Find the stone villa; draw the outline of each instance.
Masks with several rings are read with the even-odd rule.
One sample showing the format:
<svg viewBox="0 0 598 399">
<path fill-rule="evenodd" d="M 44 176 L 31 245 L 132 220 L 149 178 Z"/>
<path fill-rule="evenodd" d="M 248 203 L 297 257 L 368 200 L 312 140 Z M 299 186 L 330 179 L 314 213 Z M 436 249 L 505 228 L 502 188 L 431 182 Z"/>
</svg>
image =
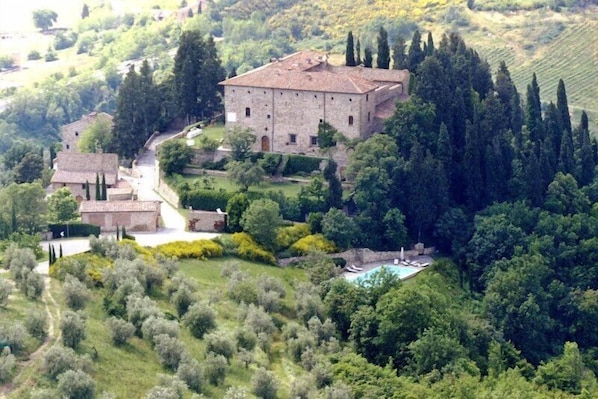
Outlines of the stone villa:
<svg viewBox="0 0 598 399">
<path fill-rule="evenodd" d="M 89 114 L 84 116 L 80 119 L 69 124 L 61 127 L 61 138 L 64 152 L 79 152 L 78 147 L 78 143 L 81 135 L 86 129 L 98 120 L 105 120 L 112 124 L 113 118 L 110 114 L 103 112 L 92 112 Z"/>
<path fill-rule="evenodd" d="M 99 225 L 102 232 L 114 232 L 119 227 L 125 227 L 128 232 L 156 232 L 160 225 L 161 205 L 161 201 L 84 201 L 80 204 L 81 222 Z"/>
<path fill-rule="evenodd" d="M 226 127 L 240 126 L 253 129 L 257 137 L 256 151 L 318 155 L 317 135 L 319 122 L 327 122 L 350 139 L 366 139 L 374 133 L 382 131 L 384 120 L 393 114 L 396 101 L 407 97 L 409 74 L 408 70 L 390 70 L 359 67 L 333 66 L 328 63 L 326 54 L 310 51 L 302 51 L 274 61 L 259 68 L 221 82 L 224 87 L 225 119 Z"/>
</svg>

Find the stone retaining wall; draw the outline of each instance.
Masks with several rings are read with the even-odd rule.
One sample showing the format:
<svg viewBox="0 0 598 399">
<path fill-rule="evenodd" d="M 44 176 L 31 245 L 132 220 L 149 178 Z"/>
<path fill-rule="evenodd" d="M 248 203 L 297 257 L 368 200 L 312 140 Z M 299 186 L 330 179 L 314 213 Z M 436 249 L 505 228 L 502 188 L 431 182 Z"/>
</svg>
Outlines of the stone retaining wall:
<svg viewBox="0 0 598 399">
<path fill-rule="evenodd" d="M 345 259 L 348 265 L 359 265 L 396 259 L 400 259 L 401 253 L 400 251 L 373 251 L 367 248 L 355 248 L 340 253 L 328 254 L 329 257 L 341 257 Z M 417 250 L 413 249 L 404 251 L 404 258 L 410 258 L 422 255 L 430 255 L 435 253 L 435 247 L 430 247 Z M 291 263 L 303 260 L 306 257 L 295 257 L 291 258 L 281 259 L 277 262 L 281 266 L 286 266 Z"/>
</svg>

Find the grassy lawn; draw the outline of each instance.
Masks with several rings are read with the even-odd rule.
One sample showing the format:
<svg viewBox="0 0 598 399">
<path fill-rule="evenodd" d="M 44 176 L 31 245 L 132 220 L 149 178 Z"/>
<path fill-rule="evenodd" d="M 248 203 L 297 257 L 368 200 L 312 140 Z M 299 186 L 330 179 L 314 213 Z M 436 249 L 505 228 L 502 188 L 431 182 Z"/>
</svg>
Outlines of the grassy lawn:
<svg viewBox="0 0 598 399">
<path fill-rule="evenodd" d="M 224 125 L 220 124 L 219 125 L 215 125 L 204 127 L 202 130 L 202 134 L 194 138 L 195 142 L 195 147 L 199 147 L 201 137 L 206 137 L 209 139 L 220 141 L 224 137 L 225 129 Z"/>
<path fill-rule="evenodd" d="M 175 184 L 179 184 L 185 181 L 190 187 L 207 188 L 206 184 L 216 190 L 224 189 L 225 191 L 236 192 L 240 190 L 240 186 L 236 185 L 225 176 L 210 176 L 184 175 L 172 179 Z M 281 190 L 287 197 L 296 197 L 299 193 L 301 189 L 306 184 L 296 181 L 272 182 L 265 181 L 258 186 L 251 186 L 249 189 L 250 192 L 258 192 L 262 193 L 270 190 L 277 191 Z"/>
</svg>

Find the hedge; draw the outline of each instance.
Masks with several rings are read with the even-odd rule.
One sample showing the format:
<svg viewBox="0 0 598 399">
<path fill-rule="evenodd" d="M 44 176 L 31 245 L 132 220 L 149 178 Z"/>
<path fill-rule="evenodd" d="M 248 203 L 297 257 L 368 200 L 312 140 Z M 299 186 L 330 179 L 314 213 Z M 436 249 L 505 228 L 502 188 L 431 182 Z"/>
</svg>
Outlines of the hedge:
<svg viewBox="0 0 598 399">
<path fill-rule="evenodd" d="M 208 190 L 198 189 L 194 190 L 184 191 L 179 193 L 182 206 L 186 208 L 191 207 L 196 210 L 216 211 L 219 207 L 222 210 L 226 209 L 227 204 L 229 200 L 235 193 L 223 191 L 224 190 Z"/>
<path fill-rule="evenodd" d="M 232 240 L 236 247 L 236 253 L 240 258 L 252 261 L 256 261 L 274 265 L 276 265 L 276 260 L 273 254 L 258 245 L 248 233 L 233 233 Z"/>
<path fill-rule="evenodd" d="M 211 240 L 202 239 L 189 242 L 187 241 L 176 241 L 160 245 L 156 247 L 156 252 L 160 253 L 168 257 L 175 257 L 180 259 L 185 258 L 191 258 L 204 260 L 208 258 L 223 256 L 223 247 L 219 244 Z"/>
<path fill-rule="evenodd" d="M 319 169 L 322 159 L 320 158 L 311 157 L 299 155 L 285 155 L 286 161 L 283 171 L 283 176 L 291 175 L 299 173 L 306 173 L 308 174 Z"/>
<path fill-rule="evenodd" d="M 64 223 L 53 224 L 49 224 L 48 228 L 52 233 L 53 239 L 71 237 L 88 237 L 91 235 L 98 237 L 100 233 L 100 227 L 97 225 L 74 222 L 66 224 Z M 60 235 L 63 231 L 64 236 Z"/>
</svg>

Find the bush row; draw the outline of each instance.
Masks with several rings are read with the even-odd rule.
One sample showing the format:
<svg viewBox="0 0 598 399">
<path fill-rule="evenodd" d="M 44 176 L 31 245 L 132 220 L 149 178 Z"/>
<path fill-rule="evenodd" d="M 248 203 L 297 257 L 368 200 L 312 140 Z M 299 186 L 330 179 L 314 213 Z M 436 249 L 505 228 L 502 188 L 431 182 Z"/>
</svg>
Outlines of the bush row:
<svg viewBox="0 0 598 399">
<path fill-rule="evenodd" d="M 88 237 L 91 235 L 98 237 L 100 233 L 100 227 L 97 225 L 81 223 L 75 223 L 63 224 L 65 223 L 54 224 L 49 224 L 49 229 L 52 233 L 53 239 L 70 237 Z M 65 235 L 61 235 L 62 232 Z"/>
<path fill-rule="evenodd" d="M 286 163 L 283 170 L 283 176 L 291 175 L 299 173 L 306 173 L 308 174 L 319 169 L 322 159 L 318 158 L 311 157 L 299 155 L 286 155 Z"/>
<path fill-rule="evenodd" d="M 236 254 L 243 259 L 261 262 L 269 264 L 276 265 L 276 260 L 273 254 L 259 246 L 253 239 L 251 236 L 246 233 L 236 233 L 232 235 L 232 240 L 236 247 Z"/>
<path fill-rule="evenodd" d="M 168 257 L 175 257 L 180 259 L 185 258 L 191 258 L 204 260 L 208 258 L 223 256 L 223 250 L 222 246 L 215 242 L 210 240 L 203 239 L 189 242 L 185 241 L 177 241 L 160 245 L 156 247 L 156 252 L 160 253 Z"/>
<path fill-rule="evenodd" d="M 182 190 L 179 194 L 182 206 L 186 208 L 191 207 L 196 210 L 214 211 L 219 208 L 223 210 L 227 207 L 228 200 L 235 194 L 221 190 L 220 191 L 210 190 L 205 190 L 199 189 L 197 190 Z"/>
</svg>

